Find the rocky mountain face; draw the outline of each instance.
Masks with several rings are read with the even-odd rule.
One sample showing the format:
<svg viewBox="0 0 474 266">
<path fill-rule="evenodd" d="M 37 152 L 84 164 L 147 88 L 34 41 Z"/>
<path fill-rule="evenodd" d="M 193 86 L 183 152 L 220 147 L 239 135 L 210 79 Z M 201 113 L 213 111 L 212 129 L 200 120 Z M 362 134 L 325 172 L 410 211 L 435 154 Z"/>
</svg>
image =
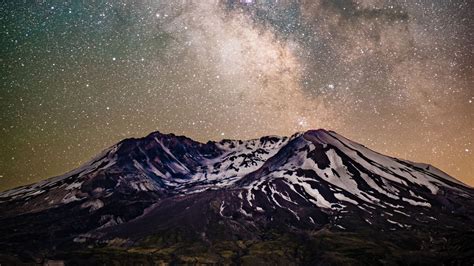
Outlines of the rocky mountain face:
<svg viewBox="0 0 474 266">
<path fill-rule="evenodd" d="M 269 136 L 251 140 L 225 140 L 203 144 L 185 137 L 155 132 L 141 139 L 127 139 L 111 147 L 83 166 L 64 175 L 0 193 L 0 262 L 40 262 L 50 259 L 63 260 L 70 264 L 99 263 L 132 263 L 153 264 L 157 262 L 248 264 L 321 264 L 455 263 L 472 265 L 474 254 L 474 190 L 430 165 L 415 163 L 382 155 L 330 131 L 313 130 L 288 137 Z"/>
</svg>

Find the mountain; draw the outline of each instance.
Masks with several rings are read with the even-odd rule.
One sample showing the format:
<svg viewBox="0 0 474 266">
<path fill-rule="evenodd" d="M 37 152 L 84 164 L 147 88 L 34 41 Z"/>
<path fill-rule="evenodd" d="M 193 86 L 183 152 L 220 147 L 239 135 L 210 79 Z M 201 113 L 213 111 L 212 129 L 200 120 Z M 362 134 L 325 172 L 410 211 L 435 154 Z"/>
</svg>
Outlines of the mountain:
<svg viewBox="0 0 474 266">
<path fill-rule="evenodd" d="M 472 265 L 474 256 L 474 190 L 432 166 L 384 156 L 333 132 L 320 129 L 295 134 L 290 137 L 268 136 L 252 140 L 224 140 L 217 142 L 200 143 L 186 137 L 156 132 L 140 139 L 126 139 L 111 147 L 83 166 L 63 175 L 0 193 L 0 262 L 11 263 L 63 260 L 70 264 L 152 264 L 158 262 L 182 263 L 255 264 L 387 264 L 448 263 Z"/>
</svg>

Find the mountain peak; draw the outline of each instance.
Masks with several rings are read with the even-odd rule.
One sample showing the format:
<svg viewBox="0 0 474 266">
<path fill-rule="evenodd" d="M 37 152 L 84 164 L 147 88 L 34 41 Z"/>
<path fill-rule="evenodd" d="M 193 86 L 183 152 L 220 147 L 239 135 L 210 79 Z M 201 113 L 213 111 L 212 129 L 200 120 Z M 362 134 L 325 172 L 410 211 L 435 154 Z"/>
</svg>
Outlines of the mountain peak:
<svg viewBox="0 0 474 266">
<path fill-rule="evenodd" d="M 111 243 L 117 238 L 141 242 L 149 235 L 191 227 L 190 235 L 200 238 L 203 234 L 209 235 L 210 241 L 225 240 L 215 230 L 220 228 L 241 239 L 257 239 L 269 229 L 303 232 L 325 228 L 335 230 L 352 231 L 367 227 L 371 230 L 427 230 L 432 226 L 446 230 L 454 228 L 474 230 L 474 190 L 435 168 L 382 155 L 330 131 L 318 129 L 297 133 L 291 136 L 266 136 L 251 140 L 224 140 L 201 143 L 186 137 L 154 132 L 143 138 L 126 139 L 111 147 L 86 164 L 64 175 L 12 190 L 0 193 L 0 219 L 5 230 L 21 230 L 18 226 L 27 223 L 32 230 L 20 235 L 0 238 L 0 242 L 10 247 L 23 248 L 23 239 L 44 237 L 45 232 L 55 232 L 62 237 L 54 238 L 54 243 Z M 193 222 L 203 215 L 205 222 Z M 72 226 L 83 220 L 88 222 L 80 226 Z M 46 248 L 39 244 L 31 250 Z M 64 221 L 52 225 L 52 219 Z"/>
<path fill-rule="evenodd" d="M 330 132 L 334 132 L 333 131 L 329 131 L 325 129 L 321 128 L 317 129 L 311 129 L 304 132 L 306 134 L 326 134 Z"/>
</svg>

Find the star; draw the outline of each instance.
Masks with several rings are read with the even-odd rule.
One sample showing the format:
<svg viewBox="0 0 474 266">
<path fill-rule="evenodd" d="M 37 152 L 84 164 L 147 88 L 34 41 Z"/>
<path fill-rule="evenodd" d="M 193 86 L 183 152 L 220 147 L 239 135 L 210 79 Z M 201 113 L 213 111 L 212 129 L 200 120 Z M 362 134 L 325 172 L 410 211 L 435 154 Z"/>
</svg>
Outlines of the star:
<svg viewBox="0 0 474 266">
<path fill-rule="evenodd" d="M 66 1 L 52 5 L 27 1 L 5 1 L 0 16 L 4 36 L 1 47 L 2 83 L 0 111 L 1 131 L 0 160 L 1 190 L 59 175 L 86 162 L 106 148 L 126 138 L 145 136 L 154 131 L 184 135 L 202 142 L 223 139 L 250 139 L 268 135 L 291 135 L 298 131 L 321 128 L 335 131 L 370 148 L 398 158 L 431 164 L 473 186 L 474 159 L 470 143 L 474 142 L 472 111 L 474 80 L 471 55 L 473 27 L 469 27 L 471 3 L 464 0 L 442 1 L 375 1 L 371 0 L 323 1 L 224 1 L 222 5 L 204 1 L 153 1 L 133 3 L 127 0 L 70 3 Z"/>
</svg>

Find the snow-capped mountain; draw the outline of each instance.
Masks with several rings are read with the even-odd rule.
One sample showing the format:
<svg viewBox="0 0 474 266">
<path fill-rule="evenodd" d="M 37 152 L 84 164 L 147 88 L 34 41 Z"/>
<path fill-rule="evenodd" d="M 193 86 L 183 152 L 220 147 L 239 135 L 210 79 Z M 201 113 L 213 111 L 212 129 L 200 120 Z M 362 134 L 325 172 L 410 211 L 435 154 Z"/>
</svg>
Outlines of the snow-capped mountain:
<svg viewBox="0 0 474 266">
<path fill-rule="evenodd" d="M 459 232 L 472 234 L 474 230 L 474 190 L 430 165 L 415 163 L 382 155 L 330 131 L 313 130 L 288 137 L 269 136 L 251 140 L 224 140 L 217 142 L 200 143 L 185 137 L 155 132 L 142 139 L 127 139 L 111 147 L 83 166 L 64 175 L 0 193 L 0 247 L 12 254 L 24 252 L 33 257 L 41 250 L 64 250 L 93 245 L 134 246 L 149 242 L 151 236 L 166 235 L 170 232 L 178 232 L 179 239 L 192 239 L 212 243 L 218 241 L 261 240 L 271 231 L 300 233 L 327 230 L 338 232 L 357 232 L 369 229 L 375 232 L 429 232 L 443 238 L 445 232 Z M 169 242 L 168 238 L 159 241 Z"/>
</svg>

